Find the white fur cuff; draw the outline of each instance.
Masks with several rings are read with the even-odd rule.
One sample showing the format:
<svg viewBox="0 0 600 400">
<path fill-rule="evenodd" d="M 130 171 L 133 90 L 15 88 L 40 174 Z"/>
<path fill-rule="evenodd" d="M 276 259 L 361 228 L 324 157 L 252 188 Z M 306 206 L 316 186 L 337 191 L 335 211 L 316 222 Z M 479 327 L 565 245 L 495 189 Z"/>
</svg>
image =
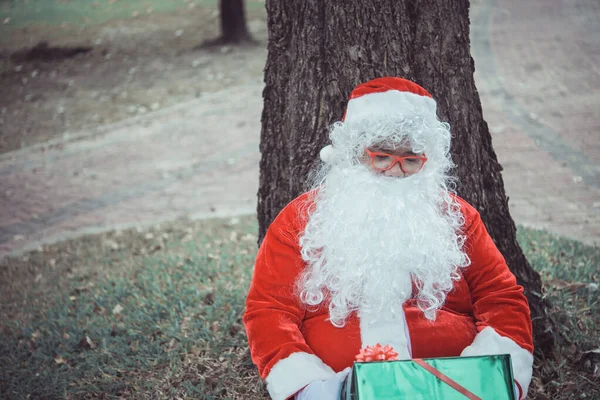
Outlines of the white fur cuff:
<svg viewBox="0 0 600 400">
<path fill-rule="evenodd" d="M 511 354 L 512 366 L 514 377 L 522 389 L 520 399 L 525 399 L 532 376 L 533 356 L 529 351 L 524 349 L 512 340 L 506 337 L 501 336 L 491 327 L 487 327 L 477 334 L 473 343 L 462 351 L 461 356 L 477 356 L 503 354 Z"/>
<path fill-rule="evenodd" d="M 390 90 L 388 91 L 368 94 L 352 99 L 348 102 L 346 115 L 344 121 L 348 123 L 366 118 L 373 118 L 373 115 L 402 115 L 408 118 L 412 118 L 416 115 L 420 115 L 428 119 L 432 118 L 436 118 L 436 103 L 432 98 L 409 92 L 403 92 L 396 90 Z"/>
<path fill-rule="evenodd" d="M 266 378 L 267 388 L 270 395 L 273 400 L 284 400 L 298 391 L 310 383 L 317 380 L 326 380 L 336 375 L 335 372 L 328 366 L 323 363 L 321 359 L 312 354 L 301 352 L 295 352 L 286 358 L 279 361 L 275 364 Z"/>
</svg>

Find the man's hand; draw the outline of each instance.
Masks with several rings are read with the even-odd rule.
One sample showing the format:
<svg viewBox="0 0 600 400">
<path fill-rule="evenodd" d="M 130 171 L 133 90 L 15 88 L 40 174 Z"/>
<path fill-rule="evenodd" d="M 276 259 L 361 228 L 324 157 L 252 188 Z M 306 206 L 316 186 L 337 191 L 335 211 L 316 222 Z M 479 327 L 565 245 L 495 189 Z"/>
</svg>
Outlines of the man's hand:
<svg viewBox="0 0 600 400">
<path fill-rule="evenodd" d="M 338 400 L 341 396 L 342 387 L 345 379 L 351 371 L 350 366 L 342 371 L 337 373 L 334 377 L 324 381 L 314 381 L 295 394 L 295 400 Z"/>
</svg>

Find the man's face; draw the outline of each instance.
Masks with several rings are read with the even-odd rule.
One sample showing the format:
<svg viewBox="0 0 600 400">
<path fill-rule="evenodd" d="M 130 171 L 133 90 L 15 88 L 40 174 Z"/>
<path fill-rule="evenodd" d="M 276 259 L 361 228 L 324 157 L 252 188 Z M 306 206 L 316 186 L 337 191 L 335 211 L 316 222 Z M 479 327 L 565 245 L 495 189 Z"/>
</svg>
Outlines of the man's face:
<svg viewBox="0 0 600 400">
<path fill-rule="evenodd" d="M 407 177 L 419 172 L 427 160 L 424 154 L 417 154 L 413 152 L 412 148 L 400 145 L 393 147 L 381 145 L 374 145 L 366 149 L 360 159 L 361 164 L 365 165 L 368 169 L 374 173 L 390 177 Z"/>
<path fill-rule="evenodd" d="M 467 264 L 468 257 L 463 253 L 461 230 L 462 218 L 460 208 L 454 205 L 452 196 L 447 196 L 445 170 L 436 166 L 436 149 L 432 146 L 426 149 L 434 164 L 419 174 L 427 159 L 409 143 L 375 142 L 362 150 L 359 163 L 349 163 L 343 158 L 332 165 L 322 165 L 326 172 L 325 178 L 320 178 L 318 189 L 303 236 L 299 239 L 303 259 L 308 266 L 299 283 L 302 301 L 311 306 L 329 302 L 331 321 L 339 327 L 351 313 L 363 306 L 376 312 L 399 312 L 402 302 L 413 294 L 412 282 L 420 283 L 415 295 L 422 310 L 426 310 L 426 317 L 431 319 L 444 301 L 446 292 L 452 288 L 457 269 Z"/>
</svg>

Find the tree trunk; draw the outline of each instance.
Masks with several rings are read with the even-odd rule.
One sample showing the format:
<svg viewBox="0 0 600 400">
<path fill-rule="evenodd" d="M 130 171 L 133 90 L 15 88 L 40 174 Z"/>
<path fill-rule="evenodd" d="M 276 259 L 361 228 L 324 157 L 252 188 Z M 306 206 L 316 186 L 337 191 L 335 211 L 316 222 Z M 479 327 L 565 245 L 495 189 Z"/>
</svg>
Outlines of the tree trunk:
<svg viewBox="0 0 600 400">
<path fill-rule="evenodd" d="M 248 31 L 246 23 L 245 14 L 244 0 L 220 0 L 220 14 L 221 30 L 222 34 L 219 40 L 221 44 L 230 43 L 234 43 L 234 44 L 253 41 Z"/>
<path fill-rule="evenodd" d="M 397 76 L 413 80 L 427 89 L 437 101 L 439 118 L 451 124 L 453 135 L 452 154 L 461 183 L 457 193 L 480 211 L 484 223 L 520 284 L 525 287 L 533 318 L 535 343 L 538 354 L 549 351 L 554 341 L 554 333 L 543 296 L 540 277 L 530 266 L 517 242 L 515 225 L 510 215 L 499 164 L 492 146 L 488 126 L 483 119 L 480 99 L 474 83 L 474 63 L 470 55 L 468 0 L 445 1 L 423 0 L 386 0 L 333 2 L 318 0 L 267 0 L 269 39 L 265 73 L 264 108 L 262 116 L 260 179 L 258 198 L 259 238 L 263 237 L 269 225 L 277 214 L 289 201 L 302 192 L 305 179 L 318 158 L 318 151 L 326 144 L 329 125 L 342 117 L 349 94 L 356 85 L 376 77 Z"/>
</svg>

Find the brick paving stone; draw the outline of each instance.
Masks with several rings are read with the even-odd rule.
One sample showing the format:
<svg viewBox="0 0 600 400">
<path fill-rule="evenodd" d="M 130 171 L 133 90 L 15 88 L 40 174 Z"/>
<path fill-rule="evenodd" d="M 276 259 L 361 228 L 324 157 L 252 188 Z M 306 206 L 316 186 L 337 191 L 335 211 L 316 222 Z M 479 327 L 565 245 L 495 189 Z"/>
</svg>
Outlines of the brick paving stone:
<svg viewBox="0 0 600 400">
<path fill-rule="evenodd" d="M 590 0 L 571 2 L 557 0 L 533 1 L 508 0 L 501 2 L 490 0 L 472 2 L 471 28 L 472 50 L 476 68 L 475 80 L 480 93 L 485 118 L 489 125 L 498 158 L 504 169 L 503 176 L 512 215 L 516 222 L 528 226 L 541 228 L 591 244 L 600 244 L 600 206 L 594 207 L 600 199 L 600 41 L 600 3 Z"/>
</svg>

